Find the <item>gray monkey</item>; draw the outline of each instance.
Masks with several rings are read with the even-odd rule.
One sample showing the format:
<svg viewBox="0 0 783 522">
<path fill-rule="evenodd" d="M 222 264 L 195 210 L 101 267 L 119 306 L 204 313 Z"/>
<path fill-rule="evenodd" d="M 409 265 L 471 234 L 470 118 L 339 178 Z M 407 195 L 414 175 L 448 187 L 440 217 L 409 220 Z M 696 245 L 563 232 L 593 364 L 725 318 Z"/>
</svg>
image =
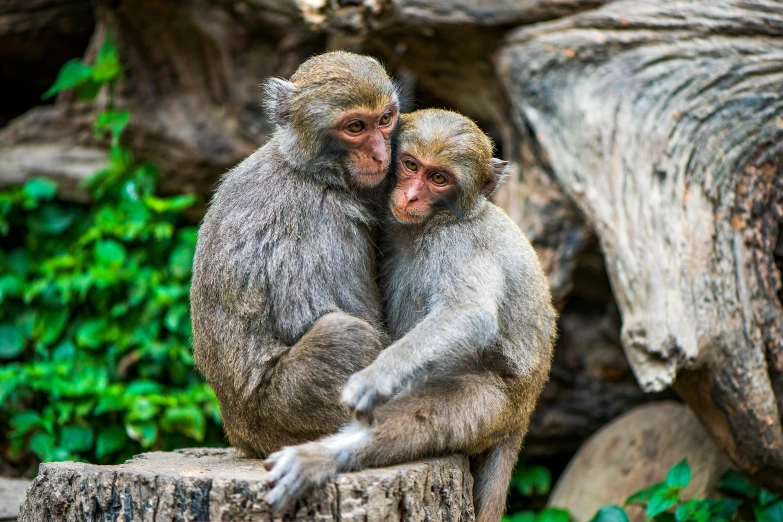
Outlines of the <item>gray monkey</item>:
<svg viewBox="0 0 783 522">
<path fill-rule="evenodd" d="M 344 52 L 332 52 L 311 58 L 301 65 L 289 81 L 274 79 L 267 81 L 268 108 L 278 126 L 270 141 L 227 174 L 221 182 L 201 226 L 195 254 L 191 296 L 195 364 L 216 391 L 228 440 L 248 456 L 263 457 L 287 444 L 296 444 L 335 432 L 351 418 L 338 399 L 347 377 L 370 364 L 384 347 L 381 300 L 376 280 L 373 197 L 377 199 L 391 162 L 391 139 L 398 123 L 399 99 L 396 87 L 376 59 Z"/>
<path fill-rule="evenodd" d="M 439 110 L 425 110 L 402 116 L 395 163 L 396 181 L 389 203 L 390 220 L 386 224 L 382 278 L 389 332 L 394 342 L 366 368 L 351 376 L 342 393 L 342 401 L 357 419 L 338 434 L 276 452 L 265 461 L 272 487 L 265 497 L 277 513 L 289 507 L 296 498 L 342 471 L 388 465 L 446 453 L 461 452 L 469 454 L 475 476 L 474 498 L 479 522 L 497 522 L 504 511 L 510 476 L 534 408 L 549 375 L 556 331 L 556 318 L 547 281 L 532 246 L 508 216 L 487 200 L 505 174 L 506 163 L 492 157 L 492 142 L 472 121 L 456 113 Z"/>
</svg>

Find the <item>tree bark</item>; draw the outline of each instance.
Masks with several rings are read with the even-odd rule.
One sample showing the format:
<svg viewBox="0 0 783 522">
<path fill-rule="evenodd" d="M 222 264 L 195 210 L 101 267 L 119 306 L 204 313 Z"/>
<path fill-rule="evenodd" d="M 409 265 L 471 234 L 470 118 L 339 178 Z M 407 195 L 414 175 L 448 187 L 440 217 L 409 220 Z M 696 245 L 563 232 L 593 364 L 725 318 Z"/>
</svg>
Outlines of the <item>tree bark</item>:
<svg viewBox="0 0 783 522">
<path fill-rule="evenodd" d="M 43 465 L 29 489 L 19 517 L 21 522 L 122 520 L 126 522 L 145 521 L 272 521 L 268 506 L 260 499 L 268 488 L 264 481 L 265 473 L 260 460 L 240 458 L 233 450 L 200 448 L 183 450 L 171 453 L 155 452 L 139 455 L 119 466 L 99 466 L 69 462 Z M 473 521 L 472 480 L 467 459 L 459 455 L 386 468 L 342 474 L 319 490 L 302 499 L 288 515 L 295 520 L 308 520 L 427 521 Z"/>
<path fill-rule="evenodd" d="M 781 286 L 774 253 L 783 197 L 783 99 L 782 4 L 771 1 L 669 1 L 641 2 L 628 0 L 552 22 L 521 29 L 511 34 L 500 56 L 498 71 L 507 88 L 515 115 L 529 126 L 546 155 L 554 176 L 596 229 L 623 320 L 622 337 L 626 354 L 641 385 L 651 391 L 674 385 L 734 464 L 768 488 L 783 491 L 783 433 L 772 382 L 782 370 L 783 314 L 777 293 Z"/>
</svg>

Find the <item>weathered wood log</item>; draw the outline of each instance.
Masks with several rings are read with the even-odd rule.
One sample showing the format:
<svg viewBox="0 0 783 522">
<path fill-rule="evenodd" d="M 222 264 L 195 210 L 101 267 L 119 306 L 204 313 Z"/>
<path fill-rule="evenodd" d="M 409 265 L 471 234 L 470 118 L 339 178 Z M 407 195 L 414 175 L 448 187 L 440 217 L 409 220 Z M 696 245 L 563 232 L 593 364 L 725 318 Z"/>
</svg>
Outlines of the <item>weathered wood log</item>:
<svg viewBox="0 0 783 522">
<path fill-rule="evenodd" d="M 127 132 L 127 143 L 140 158 L 154 160 L 165 174 L 162 186 L 164 192 L 210 192 L 220 175 L 265 142 L 270 130 L 261 102 L 259 83 L 269 75 L 290 75 L 299 63 L 312 54 L 323 50 L 323 40 L 298 19 L 301 14 L 293 3 L 280 2 L 192 3 L 160 2 L 153 0 L 127 0 L 112 2 L 100 0 L 93 3 L 96 27 L 86 53 L 88 58 L 93 57 L 108 33 L 115 40 L 127 72 L 116 91 L 115 104 L 133 112 Z M 71 92 L 58 95 L 56 109 L 36 108 L 14 121 L 0 132 L 0 168 L 11 170 L 7 176 L 0 170 L 0 186 L 51 170 L 61 157 L 61 151 L 76 148 L 89 151 L 97 145 L 92 130 L 94 112 L 106 106 L 107 98 L 89 104 L 78 102 Z M 54 177 L 63 179 L 89 171 L 93 165 L 91 153 L 82 163 L 79 156 L 70 158 L 69 170 L 54 168 Z M 29 150 L 36 152 L 24 162 L 17 160 Z"/>
<path fill-rule="evenodd" d="M 736 467 L 769 488 L 783 491 L 783 432 L 772 381 L 783 369 L 783 310 L 777 294 L 782 285 L 774 251 L 783 208 L 783 51 L 783 4 L 775 1 L 626 1 L 513 32 L 500 56 L 498 70 L 507 88 L 517 121 L 523 122 L 547 156 L 553 175 L 593 225 L 600 241 L 623 320 L 622 333 L 624 349 L 640 383 L 646 390 L 659 390 L 673 384 Z"/>
<path fill-rule="evenodd" d="M 139 455 L 119 466 L 100 466 L 69 462 L 42 464 L 38 475 L 31 485 L 20 513 L 20 522 L 123 520 L 127 522 L 140 521 L 268 521 L 272 520 L 267 505 L 260 499 L 268 488 L 264 481 L 266 473 L 259 460 L 238 457 L 234 450 L 200 448 L 183 450 L 171 453 L 155 452 Z M 472 481 L 467 460 L 464 456 L 452 456 L 403 465 L 340 475 L 321 489 L 301 500 L 285 518 L 294 520 L 441 521 L 470 521 L 474 519 L 472 500 Z"/>
</svg>

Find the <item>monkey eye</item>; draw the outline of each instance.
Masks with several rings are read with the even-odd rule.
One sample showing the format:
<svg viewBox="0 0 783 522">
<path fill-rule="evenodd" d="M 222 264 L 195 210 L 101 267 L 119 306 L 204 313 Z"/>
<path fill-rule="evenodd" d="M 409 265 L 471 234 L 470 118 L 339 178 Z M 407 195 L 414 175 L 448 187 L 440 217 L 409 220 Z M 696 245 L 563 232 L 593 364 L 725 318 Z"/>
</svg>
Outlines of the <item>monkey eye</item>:
<svg viewBox="0 0 783 522">
<path fill-rule="evenodd" d="M 412 172 L 417 172 L 419 168 L 418 164 L 414 161 L 410 159 L 404 159 L 403 163 L 406 169 Z"/>
<path fill-rule="evenodd" d="M 361 132 L 365 129 L 365 126 L 363 122 L 357 120 L 347 125 L 346 128 L 349 132 L 357 134 Z"/>
<path fill-rule="evenodd" d="M 448 180 L 447 180 L 446 176 L 441 173 L 435 173 L 431 178 L 431 179 L 436 185 L 440 185 L 441 186 L 446 184 Z"/>
<path fill-rule="evenodd" d="M 381 126 L 386 126 L 390 124 L 392 119 L 392 117 L 391 113 L 387 112 L 380 118 L 379 122 Z"/>
</svg>

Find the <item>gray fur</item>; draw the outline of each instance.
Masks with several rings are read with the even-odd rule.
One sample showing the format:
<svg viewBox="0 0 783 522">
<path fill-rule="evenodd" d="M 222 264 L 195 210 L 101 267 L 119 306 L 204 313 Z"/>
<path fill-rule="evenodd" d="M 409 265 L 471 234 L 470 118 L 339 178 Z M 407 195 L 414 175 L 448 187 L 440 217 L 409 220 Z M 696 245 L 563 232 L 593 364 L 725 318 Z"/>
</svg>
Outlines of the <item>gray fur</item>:
<svg viewBox="0 0 783 522">
<path fill-rule="evenodd" d="M 371 227 L 373 220 L 365 202 L 356 193 L 330 188 L 316 182 L 287 165 L 278 149 L 278 139 L 274 139 L 231 171 L 221 183 L 201 227 L 194 262 L 191 297 L 196 365 L 218 393 L 229 441 L 250 455 L 263 456 L 287 443 L 299 442 L 335 431 L 348 419 L 335 397 L 348 375 L 370 362 L 381 348 L 381 300 L 376 284 L 375 259 Z M 281 374 L 298 354 L 291 351 L 317 320 L 332 313 L 322 324 L 320 339 L 310 339 L 310 344 L 322 346 L 327 353 L 310 356 L 324 367 L 303 368 L 302 379 L 290 379 Z M 286 405 L 299 401 L 311 402 L 298 408 L 307 419 L 296 419 L 296 411 L 286 411 Z M 287 397 L 274 397 L 278 385 Z"/>
<path fill-rule="evenodd" d="M 276 512 L 283 512 L 300 495 L 342 471 L 387 465 L 458 450 L 473 455 L 476 475 L 474 494 L 480 522 L 497 521 L 503 512 L 510 475 L 533 409 L 548 376 L 556 330 L 556 313 L 551 303 L 547 281 L 531 245 L 511 219 L 494 205 L 480 196 L 468 220 L 440 218 L 416 227 L 388 223 L 383 260 L 382 288 L 387 304 L 387 322 L 394 342 L 367 368 L 350 377 L 341 398 L 362 421 L 347 427 L 343 433 L 304 445 L 284 448 L 268 460 L 274 486 L 266 497 Z"/>
</svg>

